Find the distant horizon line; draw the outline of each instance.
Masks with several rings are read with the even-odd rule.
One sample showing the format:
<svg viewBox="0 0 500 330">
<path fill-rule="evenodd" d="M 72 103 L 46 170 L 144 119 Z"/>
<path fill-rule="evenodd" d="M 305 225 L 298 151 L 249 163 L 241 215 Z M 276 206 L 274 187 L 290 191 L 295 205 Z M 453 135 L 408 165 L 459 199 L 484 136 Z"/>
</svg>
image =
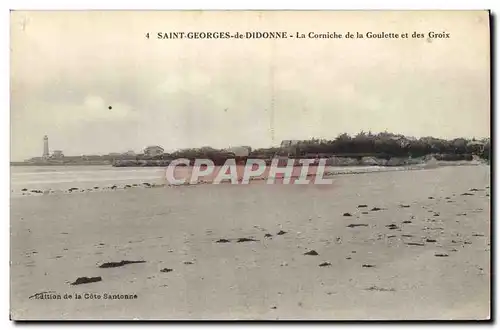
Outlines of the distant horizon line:
<svg viewBox="0 0 500 330">
<path fill-rule="evenodd" d="M 159 144 L 145 146 L 140 152 L 130 149 L 124 152 L 110 152 L 102 154 L 98 153 L 74 155 L 64 155 L 64 157 L 100 156 L 108 156 L 112 154 L 123 155 L 131 151 L 140 156 L 145 148 L 156 146 L 160 147 L 168 154 L 188 149 L 192 149 L 211 148 L 215 150 L 223 150 L 240 147 L 249 147 L 253 150 L 263 149 L 280 148 L 281 143 L 284 141 L 297 141 L 302 142 L 316 140 L 335 141 L 340 135 L 346 135 L 350 137 L 355 137 L 363 133 L 369 135 L 376 136 L 382 134 L 389 134 L 395 136 L 401 136 L 404 138 L 409 138 L 418 140 L 424 138 L 433 138 L 433 139 L 450 141 L 458 139 L 473 140 L 479 140 L 477 141 L 491 139 L 491 135 L 486 137 L 458 137 L 450 138 L 436 137 L 431 135 L 421 136 L 407 135 L 400 133 L 394 133 L 387 131 L 376 132 L 366 131 L 362 131 L 353 134 L 345 133 L 341 133 L 333 138 L 324 138 L 314 137 L 307 139 L 287 139 L 281 140 L 280 145 L 274 146 L 273 145 L 265 147 L 254 147 L 250 145 L 240 144 L 242 145 L 231 146 L 224 148 L 218 148 L 207 145 L 195 147 L 185 147 L 173 149 L 168 149 L 174 151 L 168 151 Z M 16 160 L 10 159 L 10 162 L 22 162 L 37 158 L 43 158 L 43 156 L 35 156 L 21 160 Z M 62 149 L 54 149 L 51 151 L 62 151 L 64 153 Z M 46 133 L 43 138 L 48 137 Z"/>
</svg>

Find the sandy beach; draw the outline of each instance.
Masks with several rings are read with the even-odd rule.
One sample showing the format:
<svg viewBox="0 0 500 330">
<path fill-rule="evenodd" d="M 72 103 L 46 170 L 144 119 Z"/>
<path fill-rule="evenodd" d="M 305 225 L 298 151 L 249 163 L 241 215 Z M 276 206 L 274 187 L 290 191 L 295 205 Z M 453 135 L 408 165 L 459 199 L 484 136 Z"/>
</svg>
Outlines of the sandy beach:
<svg viewBox="0 0 500 330">
<path fill-rule="evenodd" d="M 11 318 L 15 320 L 44 319 L 248 319 L 256 320 L 313 319 L 345 320 L 382 319 L 487 319 L 490 312 L 490 167 L 482 166 L 444 167 L 426 170 L 337 175 L 332 185 L 268 185 L 261 183 L 246 185 L 204 185 L 181 187 L 144 188 L 64 194 L 50 194 L 11 198 Z M 79 277 L 101 277 L 97 282 L 72 285 Z M 137 295 L 136 299 L 104 299 L 105 294 Z M 37 299 L 34 294 L 46 292 L 62 299 Z M 144 261 L 136 263 L 118 264 L 122 261 Z M 72 299 L 64 299 L 64 294 L 72 294 Z"/>
</svg>

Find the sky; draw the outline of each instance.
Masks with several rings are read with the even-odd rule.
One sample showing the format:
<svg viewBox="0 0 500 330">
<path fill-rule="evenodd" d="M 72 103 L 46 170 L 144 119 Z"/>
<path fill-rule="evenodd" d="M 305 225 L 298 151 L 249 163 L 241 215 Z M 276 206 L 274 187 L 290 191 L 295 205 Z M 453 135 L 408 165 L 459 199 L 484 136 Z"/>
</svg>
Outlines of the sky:
<svg viewBox="0 0 500 330">
<path fill-rule="evenodd" d="M 20 160 L 43 155 L 43 135 L 48 135 L 50 150 L 62 150 L 65 155 L 102 154 L 132 150 L 139 152 L 148 145 L 160 145 L 168 151 L 183 148 L 209 146 L 220 148 L 242 145 L 257 147 L 277 146 L 284 139 L 334 138 L 341 133 L 376 132 L 386 131 L 413 136 L 458 137 L 490 137 L 490 47 L 488 11 L 431 11 L 427 12 L 341 11 L 208 12 L 196 11 L 175 12 L 163 11 L 12 11 L 11 16 L 10 70 L 11 84 L 11 160 Z M 409 39 L 314 39 L 310 38 L 264 39 L 156 39 L 157 32 L 259 32 L 284 31 L 288 34 L 328 33 L 408 33 Z M 430 31 L 450 33 L 447 39 L 427 38 Z M 425 34 L 424 38 L 410 38 L 414 32 Z"/>
</svg>

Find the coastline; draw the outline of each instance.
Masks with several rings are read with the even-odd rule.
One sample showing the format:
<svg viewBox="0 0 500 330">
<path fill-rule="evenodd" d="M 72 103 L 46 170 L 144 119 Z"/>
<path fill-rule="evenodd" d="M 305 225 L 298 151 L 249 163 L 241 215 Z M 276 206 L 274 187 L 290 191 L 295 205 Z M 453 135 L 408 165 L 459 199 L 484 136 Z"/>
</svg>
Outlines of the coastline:
<svg viewBox="0 0 500 330">
<path fill-rule="evenodd" d="M 10 162 L 10 166 L 100 166 L 107 165 L 112 166 L 111 162 L 88 162 L 72 163 L 42 162 Z"/>
<path fill-rule="evenodd" d="M 364 154 L 352 154 L 348 155 L 331 155 L 327 157 L 313 158 L 315 157 L 287 157 L 283 156 L 266 158 L 256 157 L 225 157 L 214 159 L 208 157 L 188 158 L 192 167 L 196 159 L 206 159 L 215 163 L 215 165 L 221 165 L 230 160 L 235 160 L 237 164 L 245 163 L 249 160 L 256 160 L 263 161 L 269 166 L 276 158 L 281 166 L 287 164 L 288 161 L 293 161 L 293 166 L 301 167 L 300 160 L 313 160 L 312 166 L 317 165 L 320 159 L 324 160 L 328 166 L 396 166 L 424 164 L 430 161 L 463 162 L 475 162 L 479 161 L 486 162 L 488 160 L 480 158 L 478 155 L 466 154 L 463 155 L 459 154 L 452 155 L 446 154 L 429 154 L 425 156 L 416 158 L 386 155 L 383 157 Z M 166 167 L 174 160 L 173 158 L 159 159 L 125 159 L 89 160 L 75 160 L 74 157 L 69 157 L 68 160 L 24 161 L 10 162 L 10 166 L 74 166 L 109 165 L 115 167 Z M 185 159 L 187 157 L 178 157 Z"/>
<path fill-rule="evenodd" d="M 68 193 L 72 194 L 137 189 L 204 185 L 212 183 L 217 174 L 200 177 L 195 183 L 188 182 L 194 167 L 178 167 L 173 175 L 177 178 L 185 178 L 187 182 L 180 184 L 171 184 L 166 179 L 166 170 L 162 167 L 118 168 L 105 166 L 96 171 L 70 172 L 66 174 L 55 172 L 56 179 L 45 181 L 41 172 L 26 173 L 28 175 L 36 175 L 34 180 L 25 181 L 23 176 L 21 181 L 13 180 L 11 175 L 11 197 L 18 197 Z M 344 175 L 352 175 L 401 171 L 417 171 L 448 167 L 459 167 L 490 166 L 480 162 L 457 161 L 453 162 L 440 161 L 430 163 L 407 166 L 376 166 L 372 165 L 360 166 L 327 166 L 323 175 L 323 179 L 329 179 Z M 266 172 L 259 176 L 250 178 L 249 183 L 253 184 L 266 182 L 269 178 L 268 173 Z M 310 166 L 310 175 L 306 178 L 312 183 L 315 179 L 315 166 Z M 291 177 L 293 183 L 300 175 L 300 167 L 295 167 Z M 282 183 L 283 176 L 271 177 L 277 185 Z M 238 177 L 241 179 L 244 170 L 244 166 L 237 166 Z M 227 180 L 223 180 L 220 184 L 232 184 Z M 78 173 L 86 175 L 78 179 Z M 18 175 L 24 175 L 25 173 L 18 173 Z M 76 167 L 69 167 L 75 170 Z M 122 177 L 116 174 L 125 175 Z"/>
</svg>

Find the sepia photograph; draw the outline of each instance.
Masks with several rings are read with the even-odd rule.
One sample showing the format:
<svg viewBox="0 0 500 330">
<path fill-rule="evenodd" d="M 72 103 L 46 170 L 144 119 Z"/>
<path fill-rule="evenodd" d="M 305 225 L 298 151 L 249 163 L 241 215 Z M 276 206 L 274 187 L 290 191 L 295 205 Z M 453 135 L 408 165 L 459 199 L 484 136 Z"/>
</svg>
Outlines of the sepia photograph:
<svg viewBox="0 0 500 330">
<path fill-rule="evenodd" d="M 491 13 L 487 10 L 388 11 L 211 10 L 14 10 L 10 12 L 10 315 L 12 321 L 79 320 L 219 320 L 372 321 L 491 320 L 491 313 L 491 65 Z"/>
</svg>

